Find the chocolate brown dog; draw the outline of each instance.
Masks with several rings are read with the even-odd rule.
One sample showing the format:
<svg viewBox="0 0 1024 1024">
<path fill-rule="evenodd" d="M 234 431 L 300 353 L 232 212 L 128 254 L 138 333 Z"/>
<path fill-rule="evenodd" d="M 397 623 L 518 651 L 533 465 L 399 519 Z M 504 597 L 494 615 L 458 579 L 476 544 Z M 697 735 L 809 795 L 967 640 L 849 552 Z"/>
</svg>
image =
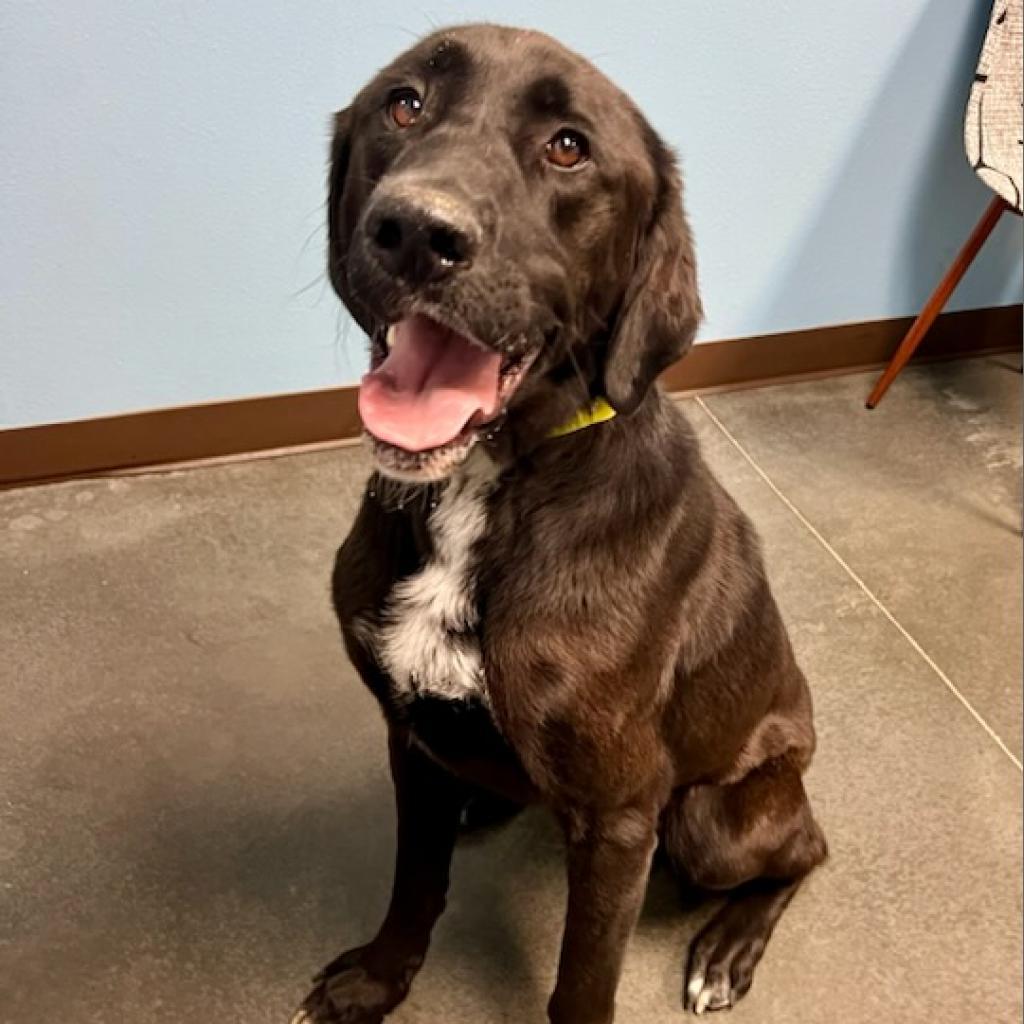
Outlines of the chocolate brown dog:
<svg viewBox="0 0 1024 1024">
<path fill-rule="evenodd" d="M 755 530 L 706 468 L 685 418 L 654 382 L 690 346 L 701 315 L 693 255 L 674 158 L 631 101 L 588 63 L 539 33 L 472 25 L 434 34 L 383 70 L 336 119 L 329 187 L 329 271 L 333 285 L 371 340 L 371 368 L 361 387 L 360 408 L 378 468 L 334 568 L 334 598 L 348 654 L 385 712 L 399 819 L 392 902 L 376 939 L 329 964 L 295 1018 L 307 1024 L 371 1024 L 400 1004 L 425 956 L 432 927 L 444 907 L 452 850 L 464 811 L 488 793 L 508 806 L 541 801 L 559 817 L 567 844 L 569 902 L 550 1020 L 559 1024 L 605 1024 L 613 1019 L 617 981 L 658 841 L 685 882 L 732 896 L 693 943 L 684 984 L 686 1004 L 698 1012 L 730 1006 L 746 992 L 772 929 L 803 878 L 827 852 L 801 784 L 814 747 L 810 697 L 765 578 Z"/>
</svg>

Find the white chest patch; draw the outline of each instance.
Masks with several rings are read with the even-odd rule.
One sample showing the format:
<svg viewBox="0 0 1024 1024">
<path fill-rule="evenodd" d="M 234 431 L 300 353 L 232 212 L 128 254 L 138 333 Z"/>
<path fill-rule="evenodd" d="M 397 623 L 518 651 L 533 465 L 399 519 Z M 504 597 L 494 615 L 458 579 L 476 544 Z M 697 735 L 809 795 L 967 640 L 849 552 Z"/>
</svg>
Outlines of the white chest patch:
<svg viewBox="0 0 1024 1024">
<path fill-rule="evenodd" d="M 486 500 L 494 485 L 493 465 L 482 455 L 471 457 L 464 469 L 450 482 L 427 521 L 433 548 L 432 557 L 418 572 L 398 582 L 389 595 L 376 639 L 376 656 L 390 676 L 399 694 L 436 696 L 454 700 L 477 698 L 487 704 L 487 693 L 476 628 L 478 624 L 472 561 L 474 545 L 483 537 L 486 527 Z"/>
</svg>

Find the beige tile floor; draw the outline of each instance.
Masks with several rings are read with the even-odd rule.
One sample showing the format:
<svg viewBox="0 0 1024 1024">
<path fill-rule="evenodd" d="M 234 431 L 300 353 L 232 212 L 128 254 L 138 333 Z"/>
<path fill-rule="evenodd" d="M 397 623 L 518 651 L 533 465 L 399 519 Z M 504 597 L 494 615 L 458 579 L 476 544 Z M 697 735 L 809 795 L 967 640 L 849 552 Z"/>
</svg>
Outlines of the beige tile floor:
<svg viewBox="0 0 1024 1024">
<path fill-rule="evenodd" d="M 219 1021 L 284 1024 L 313 967 L 373 932 L 387 896 L 392 816 L 379 714 L 342 656 L 326 595 L 330 558 L 351 517 L 368 464 L 358 448 L 161 475 L 80 482 L 0 494 L 0 1024 L 141 1024 Z M 876 412 L 862 410 L 869 378 L 857 376 L 709 397 L 686 405 L 712 464 L 763 533 L 774 586 L 816 696 L 820 749 L 808 783 L 834 854 L 785 916 L 749 997 L 731 1019 L 769 1024 L 1014 1022 L 1021 1020 L 1021 378 L 1008 356 L 907 371 Z M 400 1024 L 541 1021 L 558 943 L 564 894 L 557 833 L 541 813 L 529 813 L 501 833 L 458 850 L 450 906 L 412 997 L 393 1019 Z M 696 922 L 678 911 L 670 881 L 656 874 L 622 982 L 619 1019 L 626 1024 L 680 1020 L 681 957 Z"/>
</svg>

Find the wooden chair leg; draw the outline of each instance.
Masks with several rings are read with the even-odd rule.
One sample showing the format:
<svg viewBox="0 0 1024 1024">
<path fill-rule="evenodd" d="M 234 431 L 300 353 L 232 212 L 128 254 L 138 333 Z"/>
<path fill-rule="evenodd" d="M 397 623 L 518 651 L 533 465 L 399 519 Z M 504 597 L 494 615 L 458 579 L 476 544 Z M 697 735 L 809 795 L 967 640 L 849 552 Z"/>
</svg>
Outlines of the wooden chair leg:
<svg viewBox="0 0 1024 1024">
<path fill-rule="evenodd" d="M 961 250 L 905 336 L 884 372 L 879 379 L 866 403 L 868 410 L 876 407 L 894 380 L 912 356 L 978 253 L 1004 212 L 1012 208 L 1000 197 L 996 197 L 991 202 Z"/>
</svg>

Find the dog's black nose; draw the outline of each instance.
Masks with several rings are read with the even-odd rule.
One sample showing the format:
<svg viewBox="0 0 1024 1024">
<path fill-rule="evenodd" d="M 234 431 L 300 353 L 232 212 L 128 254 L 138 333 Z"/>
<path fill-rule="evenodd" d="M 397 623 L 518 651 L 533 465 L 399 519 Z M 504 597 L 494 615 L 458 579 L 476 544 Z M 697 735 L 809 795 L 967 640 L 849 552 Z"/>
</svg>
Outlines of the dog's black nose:
<svg viewBox="0 0 1024 1024">
<path fill-rule="evenodd" d="M 381 264 L 388 272 L 415 284 L 436 280 L 469 266 L 476 252 L 479 232 L 470 216 L 450 203 L 434 204 L 427 198 L 421 199 L 402 196 L 382 196 L 376 201 L 368 212 L 365 227 L 370 247 Z"/>
</svg>

